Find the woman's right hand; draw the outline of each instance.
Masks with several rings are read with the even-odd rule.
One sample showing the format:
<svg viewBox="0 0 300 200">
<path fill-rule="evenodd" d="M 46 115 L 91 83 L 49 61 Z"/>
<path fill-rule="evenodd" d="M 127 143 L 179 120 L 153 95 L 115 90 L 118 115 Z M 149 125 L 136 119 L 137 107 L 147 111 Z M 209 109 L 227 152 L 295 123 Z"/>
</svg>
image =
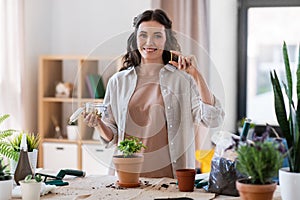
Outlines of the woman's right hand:
<svg viewBox="0 0 300 200">
<path fill-rule="evenodd" d="M 96 126 L 100 125 L 100 121 L 101 121 L 100 117 L 96 114 L 91 112 L 92 113 L 84 113 L 84 122 L 88 125 L 86 126 L 93 127 L 98 127 Z"/>
</svg>

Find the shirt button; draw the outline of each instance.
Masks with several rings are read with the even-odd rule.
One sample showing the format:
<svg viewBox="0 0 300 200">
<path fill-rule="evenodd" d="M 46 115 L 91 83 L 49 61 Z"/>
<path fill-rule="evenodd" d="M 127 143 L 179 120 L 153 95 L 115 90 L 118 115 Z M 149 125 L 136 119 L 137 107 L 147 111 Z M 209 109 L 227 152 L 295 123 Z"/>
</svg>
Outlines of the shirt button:
<svg viewBox="0 0 300 200">
<path fill-rule="evenodd" d="M 173 163 L 176 163 L 176 160 L 174 160 Z"/>
<path fill-rule="evenodd" d="M 168 126 L 171 128 L 172 128 L 172 125 Z"/>
<path fill-rule="evenodd" d="M 170 109 L 172 107 L 168 106 L 167 109 Z"/>
<path fill-rule="evenodd" d="M 167 92 L 167 90 L 165 89 L 163 91 L 165 95 Z"/>
<path fill-rule="evenodd" d="M 174 143 L 172 142 L 169 144 L 174 145 Z"/>
</svg>

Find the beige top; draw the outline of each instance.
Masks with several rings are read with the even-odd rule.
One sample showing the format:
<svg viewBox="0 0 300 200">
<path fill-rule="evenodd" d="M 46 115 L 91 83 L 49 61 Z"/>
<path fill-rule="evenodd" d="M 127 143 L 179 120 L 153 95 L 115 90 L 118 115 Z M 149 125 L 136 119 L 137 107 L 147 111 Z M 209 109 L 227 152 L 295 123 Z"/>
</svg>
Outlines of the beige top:
<svg viewBox="0 0 300 200">
<path fill-rule="evenodd" d="M 169 177 L 173 178 L 173 174 L 168 144 L 168 139 L 166 123 L 166 118 L 164 110 L 164 104 L 159 83 L 159 72 L 163 65 L 152 64 L 151 66 L 147 65 L 148 66 L 137 67 L 137 77 L 138 75 L 137 85 L 129 103 L 126 127 L 125 132 L 125 137 L 132 136 L 139 137 L 147 147 L 145 150 L 143 148 L 144 160 L 141 176 L 144 177 Z"/>
</svg>

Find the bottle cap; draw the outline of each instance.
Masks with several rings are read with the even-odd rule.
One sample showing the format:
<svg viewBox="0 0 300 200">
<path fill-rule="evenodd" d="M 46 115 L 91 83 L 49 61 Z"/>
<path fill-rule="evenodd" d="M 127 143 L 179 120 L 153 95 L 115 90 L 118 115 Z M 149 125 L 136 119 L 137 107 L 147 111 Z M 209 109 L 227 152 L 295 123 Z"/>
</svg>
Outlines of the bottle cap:
<svg viewBox="0 0 300 200">
<path fill-rule="evenodd" d="M 21 151 L 22 150 L 27 151 L 27 138 L 25 132 L 23 135 L 22 133 L 22 138 L 20 146 Z"/>
</svg>

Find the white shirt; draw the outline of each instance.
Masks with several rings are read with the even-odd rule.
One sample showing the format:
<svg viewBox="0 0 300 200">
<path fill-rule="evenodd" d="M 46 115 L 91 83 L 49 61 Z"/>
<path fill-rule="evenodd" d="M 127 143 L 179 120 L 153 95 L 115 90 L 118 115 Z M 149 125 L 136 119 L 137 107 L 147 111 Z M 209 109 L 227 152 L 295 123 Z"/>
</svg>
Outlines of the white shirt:
<svg viewBox="0 0 300 200">
<path fill-rule="evenodd" d="M 195 154 L 194 127 L 193 123 L 202 124 L 207 127 L 215 128 L 222 124 L 224 117 L 224 112 L 218 100 L 214 98 L 215 105 L 214 106 L 203 103 L 200 98 L 201 98 L 196 84 L 192 76 L 181 70 L 179 70 L 174 66 L 167 64 L 160 70 L 159 75 L 160 87 L 164 103 L 167 123 L 169 147 L 174 176 L 176 173 L 176 169 L 185 168 L 195 168 Z M 114 135 L 113 139 L 107 145 L 107 147 L 111 147 L 124 139 L 127 114 L 129 101 L 136 87 L 137 81 L 137 76 L 134 66 L 132 68 L 118 72 L 109 79 L 104 100 L 104 104 L 108 107 L 108 114 L 102 118 L 105 124 L 110 127 Z"/>
</svg>

